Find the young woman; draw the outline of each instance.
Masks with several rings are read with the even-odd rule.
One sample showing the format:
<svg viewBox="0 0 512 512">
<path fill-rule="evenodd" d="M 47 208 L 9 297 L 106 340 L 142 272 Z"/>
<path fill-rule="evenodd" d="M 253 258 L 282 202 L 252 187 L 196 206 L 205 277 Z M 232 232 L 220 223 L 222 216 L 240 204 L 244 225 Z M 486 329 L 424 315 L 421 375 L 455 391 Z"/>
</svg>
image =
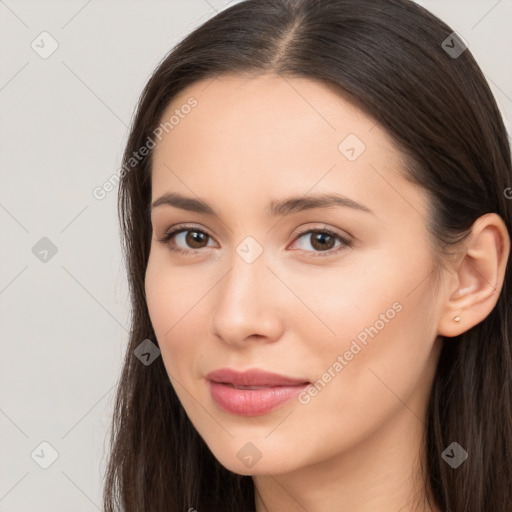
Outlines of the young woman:
<svg viewBox="0 0 512 512">
<path fill-rule="evenodd" d="M 190 34 L 163 60 L 143 91 L 124 157 L 119 202 L 132 302 L 132 330 L 117 398 L 104 502 L 106 511 L 144 512 L 339 511 L 362 512 L 509 512 L 512 498 L 512 377 L 510 233 L 512 224 L 512 171 L 509 142 L 500 113 L 483 75 L 463 40 L 435 16 L 409 0 L 246 0 L 223 11 Z"/>
</svg>

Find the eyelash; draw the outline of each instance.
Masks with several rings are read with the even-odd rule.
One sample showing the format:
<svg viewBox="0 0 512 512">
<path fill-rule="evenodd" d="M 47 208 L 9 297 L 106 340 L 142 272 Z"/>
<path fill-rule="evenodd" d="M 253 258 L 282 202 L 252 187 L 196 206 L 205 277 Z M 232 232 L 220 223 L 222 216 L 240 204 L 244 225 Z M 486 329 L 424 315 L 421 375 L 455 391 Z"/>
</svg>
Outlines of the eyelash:
<svg viewBox="0 0 512 512">
<path fill-rule="evenodd" d="M 311 229 L 298 233 L 295 240 L 302 238 L 305 235 L 315 233 L 323 233 L 334 237 L 340 241 L 342 245 L 336 249 L 331 249 L 327 251 L 302 251 L 309 253 L 313 252 L 313 257 L 327 257 L 337 253 L 344 249 L 352 246 L 352 241 L 329 229 L 323 228 Z M 193 226 L 178 226 L 178 227 L 166 233 L 162 238 L 158 238 L 158 242 L 162 243 L 168 246 L 170 250 L 186 255 L 189 254 L 196 253 L 202 249 L 179 249 L 169 243 L 174 236 L 180 233 L 190 231 L 201 233 L 212 239 L 212 237 L 206 232 Z"/>
</svg>

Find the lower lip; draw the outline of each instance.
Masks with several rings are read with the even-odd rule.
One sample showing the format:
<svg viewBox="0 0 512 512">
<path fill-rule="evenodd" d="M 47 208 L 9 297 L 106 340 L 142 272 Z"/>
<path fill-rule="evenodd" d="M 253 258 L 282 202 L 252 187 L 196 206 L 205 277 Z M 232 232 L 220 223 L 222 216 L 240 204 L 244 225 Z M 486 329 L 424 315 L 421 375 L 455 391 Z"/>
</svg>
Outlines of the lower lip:
<svg viewBox="0 0 512 512">
<path fill-rule="evenodd" d="M 264 414 L 290 401 L 307 388 L 308 384 L 289 386 L 283 386 L 255 389 L 242 389 L 236 388 L 220 383 L 210 381 L 210 390 L 212 397 L 216 404 L 224 410 L 231 413 L 244 416 L 252 416 Z"/>
</svg>

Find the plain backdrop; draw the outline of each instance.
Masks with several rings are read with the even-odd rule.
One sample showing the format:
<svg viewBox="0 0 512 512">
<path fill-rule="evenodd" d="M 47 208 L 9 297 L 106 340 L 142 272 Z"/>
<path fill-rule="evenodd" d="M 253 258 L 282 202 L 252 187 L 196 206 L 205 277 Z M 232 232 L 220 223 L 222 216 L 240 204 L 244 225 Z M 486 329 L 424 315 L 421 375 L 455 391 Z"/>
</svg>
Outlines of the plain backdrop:
<svg viewBox="0 0 512 512">
<path fill-rule="evenodd" d="M 0 512 L 93 512 L 102 509 L 102 482 L 114 392 L 128 338 L 129 305 L 126 279 L 121 252 L 116 208 L 117 188 L 98 201 L 92 192 L 119 169 L 130 122 L 139 93 L 159 61 L 186 34 L 232 2 L 220 0 L 117 1 L 97 0 L 40 1 L 0 0 L 0 140 L 1 162 L 0 214 L 1 244 L 0 294 Z M 509 127 L 512 115 L 511 0 L 425 0 L 418 2 L 442 18 L 467 41 L 488 80 Z"/>
</svg>

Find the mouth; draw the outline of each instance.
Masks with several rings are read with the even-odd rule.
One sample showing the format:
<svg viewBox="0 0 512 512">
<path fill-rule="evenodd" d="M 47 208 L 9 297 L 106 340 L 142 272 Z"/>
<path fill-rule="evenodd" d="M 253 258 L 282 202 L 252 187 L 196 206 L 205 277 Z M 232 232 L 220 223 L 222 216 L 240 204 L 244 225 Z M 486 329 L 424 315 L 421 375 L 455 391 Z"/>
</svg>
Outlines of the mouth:
<svg viewBox="0 0 512 512">
<path fill-rule="evenodd" d="M 267 389 L 272 386 L 244 386 L 240 385 L 236 386 L 234 384 L 230 383 L 218 382 L 221 384 L 223 384 L 229 387 L 231 387 L 237 389 L 248 389 L 252 390 L 263 389 Z"/>
<path fill-rule="evenodd" d="M 245 387 L 258 387 L 263 388 L 283 386 L 291 386 L 296 385 L 309 384 L 310 382 L 305 379 L 298 379 L 258 369 L 252 369 L 241 372 L 228 368 L 218 369 L 207 374 L 206 378 L 211 381 L 228 385 L 240 388 Z"/>
<path fill-rule="evenodd" d="M 289 402 L 304 390 L 311 383 L 307 380 L 293 378 L 256 369 L 240 372 L 227 368 L 211 372 L 205 377 L 209 382 L 210 391 L 213 401 L 223 410 L 230 413 L 243 416 L 253 416 L 265 414 Z"/>
</svg>

